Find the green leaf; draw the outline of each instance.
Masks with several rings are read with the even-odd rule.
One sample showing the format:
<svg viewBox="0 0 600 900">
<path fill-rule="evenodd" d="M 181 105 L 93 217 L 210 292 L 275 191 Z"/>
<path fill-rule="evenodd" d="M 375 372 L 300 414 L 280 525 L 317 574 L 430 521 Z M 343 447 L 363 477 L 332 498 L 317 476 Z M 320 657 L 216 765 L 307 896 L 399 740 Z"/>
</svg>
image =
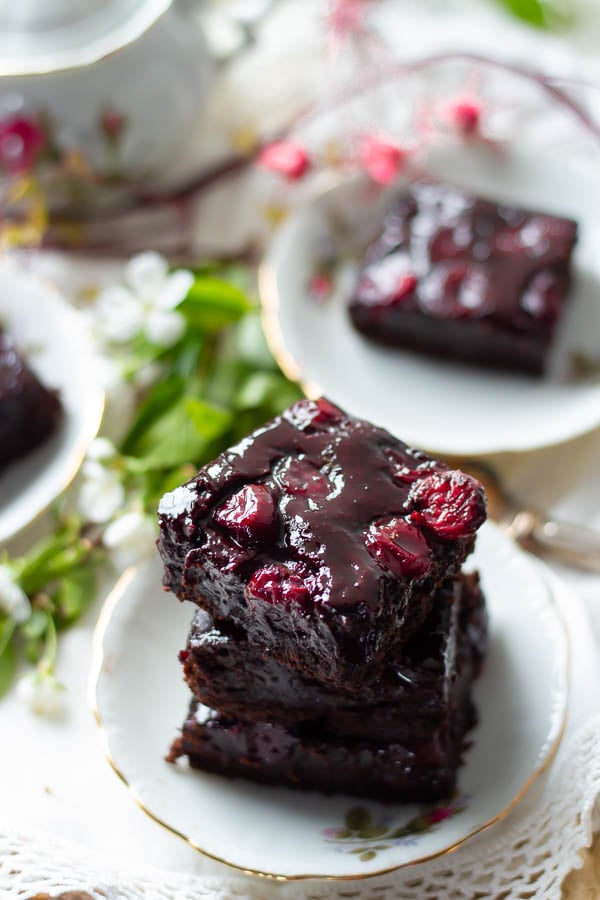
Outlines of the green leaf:
<svg viewBox="0 0 600 900">
<path fill-rule="evenodd" d="M 11 641 L 5 646 L 4 651 L 0 657 L 0 698 L 6 694 L 12 683 L 16 674 L 17 658 L 13 642 Z"/>
<path fill-rule="evenodd" d="M 56 611 L 56 626 L 62 628 L 74 622 L 95 598 L 96 574 L 94 567 L 89 565 L 72 572 L 60 580 L 58 588 L 54 596 L 54 600 Z"/>
<path fill-rule="evenodd" d="M 359 857 L 361 861 L 369 861 L 377 856 L 376 851 L 372 850 L 367 850 L 366 852 L 362 853 Z"/>
<path fill-rule="evenodd" d="M 0 657 L 11 640 L 16 627 L 16 624 L 12 618 L 8 617 L 3 617 L 0 621 Z"/>
<path fill-rule="evenodd" d="M 39 609 L 33 609 L 31 616 L 28 620 L 21 628 L 21 632 L 25 638 L 30 641 L 38 641 L 43 635 L 47 626 L 47 613 Z"/>
<path fill-rule="evenodd" d="M 28 662 L 33 665 L 37 665 L 44 654 L 45 644 L 44 640 L 41 638 L 35 640 L 29 641 L 25 643 L 24 650 L 25 657 Z"/>
<path fill-rule="evenodd" d="M 172 375 L 155 386 L 148 394 L 139 407 L 135 418 L 127 434 L 122 443 L 121 450 L 125 455 L 135 455 L 137 445 L 144 433 L 152 423 L 172 407 L 183 394 L 185 387 L 184 379 L 179 375 Z"/>
<path fill-rule="evenodd" d="M 159 418 L 154 421 L 139 438 L 136 449 L 140 458 L 138 469 L 172 468 L 188 463 L 200 463 L 205 459 L 215 440 L 228 429 L 232 416 L 223 410 L 192 397 L 183 396 Z"/>
<path fill-rule="evenodd" d="M 548 2 L 548 0 L 498 0 L 510 13 L 525 22 L 539 28 L 563 28 L 574 23 L 575 16 L 573 11 L 570 7 L 566 1 L 561 9 L 555 2 Z"/>
<path fill-rule="evenodd" d="M 532 25 L 543 28 L 547 27 L 544 5 L 540 0 L 499 0 L 499 2 L 509 10 L 514 15 L 524 21 Z"/>
<path fill-rule="evenodd" d="M 343 828 L 335 831 L 333 837 L 337 840 L 344 840 L 353 837 L 353 832 L 347 828 Z"/>
<path fill-rule="evenodd" d="M 371 826 L 359 830 L 359 837 L 366 840 L 371 840 L 376 839 L 383 836 L 387 834 L 388 828 L 381 826 Z"/>
<path fill-rule="evenodd" d="M 232 420 L 232 414 L 221 408 L 195 398 L 190 398 L 186 400 L 186 410 L 198 433 L 207 443 L 212 442 L 224 434 L 230 427 Z"/>
<path fill-rule="evenodd" d="M 235 400 L 236 408 L 243 409 L 255 408 L 267 404 L 275 396 L 282 387 L 280 378 L 276 373 L 268 372 L 255 372 L 248 377 L 243 383 L 237 393 Z"/>
<path fill-rule="evenodd" d="M 51 582 L 81 563 L 90 553 L 90 544 L 80 538 L 81 520 L 76 516 L 72 516 L 60 524 L 58 530 L 53 535 L 38 542 L 28 553 L 12 562 L 18 583 L 30 597 L 47 587 Z"/>
<path fill-rule="evenodd" d="M 253 304 L 241 289 L 225 281 L 210 277 L 201 277 L 194 282 L 187 296 L 182 303 L 178 306 L 178 310 L 185 316 L 190 326 L 203 332 L 212 332 L 217 331 L 237 321 L 244 316 L 253 308 Z"/>
<path fill-rule="evenodd" d="M 368 810 L 364 807 L 357 806 L 350 809 L 346 815 L 345 819 L 345 823 L 348 828 L 354 831 L 359 831 L 367 828 L 371 826 L 372 822 L 371 816 Z"/>
<path fill-rule="evenodd" d="M 277 365 L 271 353 L 266 340 L 259 314 L 245 316 L 240 322 L 235 330 L 233 351 L 237 359 L 244 361 L 253 367 L 274 371 L 278 371 Z"/>
</svg>

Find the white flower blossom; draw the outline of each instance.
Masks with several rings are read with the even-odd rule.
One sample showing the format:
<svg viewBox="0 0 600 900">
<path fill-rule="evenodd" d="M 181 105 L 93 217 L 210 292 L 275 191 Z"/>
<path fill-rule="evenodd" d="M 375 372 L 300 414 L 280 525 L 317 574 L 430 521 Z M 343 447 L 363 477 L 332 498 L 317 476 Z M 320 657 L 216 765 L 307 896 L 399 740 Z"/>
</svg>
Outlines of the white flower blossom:
<svg viewBox="0 0 600 900">
<path fill-rule="evenodd" d="M 5 565 L 0 565 L 0 609 L 14 620 L 18 624 L 25 622 L 30 617 L 31 611 L 30 601 L 27 595 L 16 582 L 12 573 L 9 567 Z"/>
<path fill-rule="evenodd" d="M 104 467 L 98 460 L 88 459 L 82 466 L 83 483 L 78 496 L 78 507 L 83 516 L 90 522 L 100 524 L 109 521 L 123 505 L 125 501 L 125 491 L 118 472 Z"/>
<path fill-rule="evenodd" d="M 25 703 L 33 713 L 50 717 L 57 717 L 63 713 L 65 708 L 65 689 L 52 674 L 35 672 L 22 677 L 17 686 L 17 695 L 21 701 Z"/>
<path fill-rule="evenodd" d="M 140 367 L 133 375 L 133 382 L 136 388 L 140 390 L 144 390 L 150 388 L 167 375 L 165 365 L 155 360 Z"/>
<path fill-rule="evenodd" d="M 167 260 L 157 252 L 147 251 L 132 258 L 125 268 L 124 285 L 111 287 L 101 292 L 96 303 L 97 326 L 106 340 L 124 344 L 140 333 L 144 333 L 151 342 L 159 346 L 168 347 L 177 341 L 185 331 L 186 324 L 183 315 L 175 309 L 186 296 L 194 280 L 192 273 L 186 270 L 179 270 L 169 273 Z"/>
<path fill-rule="evenodd" d="M 87 452 L 87 459 L 89 460 L 100 461 L 113 458 L 118 454 L 113 443 L 107 437 L 96 437 L 92 442 Z"/>
<path fill-rule="evenodd" d="M 103 534 L 103 543 L 111 552 L 113 561 L 118 568 L 125 568 L 150 555 L 155 550 L 156 530 L 153 520 L 139 512 L 129 512 L 120 516 L 108 525 Z"/>
</svg>

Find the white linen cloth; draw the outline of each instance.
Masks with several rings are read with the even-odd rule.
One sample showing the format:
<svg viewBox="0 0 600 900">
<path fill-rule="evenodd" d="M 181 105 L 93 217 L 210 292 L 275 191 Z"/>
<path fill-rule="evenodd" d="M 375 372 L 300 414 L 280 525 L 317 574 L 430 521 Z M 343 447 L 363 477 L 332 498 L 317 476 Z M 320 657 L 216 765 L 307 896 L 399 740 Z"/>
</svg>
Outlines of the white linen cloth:
<svg viewBox="0 0 600 900">
<path fill-rule="evenodd" d="M 600 577 L 562 569 L 559 573 L 574 591 L 565 611 L 573 646 L 572 694 L 567 730 L 555 761 L 506 820 L 468 842 L 450 856 L 386 876 L 353 883 L 304 883 L 281 885 L 244 877 L 204 858 L 142 814 L 106 762 L 86 696 L 92 634 L 99 603 L 61 640 L 58 675 L 69 689 L 68 712 L 63 720 L 51 721 L 33 717 L 12 694 L 0 705 L 0 897 L 10 899 L 77 889 L 88 891 L 93 897 L 124 900 L 193 900 L 211 897 L 323 897 L 472 898 L 556 898 L 565 874 L 577 864 L 579 849 L 590 843 L 594 811 L 600 788 Z M 479 2 L 406 4 L 406 17 L 400 29 L 415 54 L 460 45 L 526 60 L 534 53 L 540 67 L 554 66 L 572 74 L 583 70 L 585 34 L 577 51 L 569 48 L 558 37 L 542 37 L 502 18 Z M 505 455 L 491 460 L 515 494 L 560 516 L 600 527 L 600 431 L 562 446 L 534 453 Z M 301 72 L 315 56 L 315 34 L 300 21 L 309 4 L 288 3 L 286 27 L 267 29 L 265 56 L 253 72 L 254 84 L 270 84 L 269 69 L 288 54 L 291 70 Z M 216 230 L 233 242 L 245 230 L 238 202 L 231 206 L 231 185 L 223 184 L 203 200 L 197 216 L 197 245 Z M 94 278 L 110 278 L 113 271 L 87 267 L 79 269 L 56 258 L 32 258 L 24 264 L 54 277 L 68 289 Z M 435 25 L 413 42 L 418 15 L 436 11 Z M 271 103 L 273 127 L 283 118 L 286 103 Z M 205 158 L 215 158 L 223 151 L 218 132 Z M 591 61 L 585 65 L 586 78 L 596 65 Z M 296 102 L 303 100 L 295 77 Z M 248 59 L 238 88 L 251 67 Z M 230 227 L 233 208 L 236 228 Z"/>
</svg>

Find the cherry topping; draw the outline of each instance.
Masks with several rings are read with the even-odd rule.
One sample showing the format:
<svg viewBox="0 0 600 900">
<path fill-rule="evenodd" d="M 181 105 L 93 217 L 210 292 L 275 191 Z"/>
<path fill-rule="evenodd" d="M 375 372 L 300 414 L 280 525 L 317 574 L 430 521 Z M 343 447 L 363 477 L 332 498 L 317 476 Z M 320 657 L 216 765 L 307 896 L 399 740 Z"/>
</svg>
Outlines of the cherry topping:
<svg viewBox="0 0 600 900">
<path fill-rule="evenodd" d="M 366 538 L 366 544 L 369 554 L 382 565 L 399 577 L 424 577 L 428 572 L 431 565 L 431 552 L 418 528 L 413 524 L 401 518 L 393 518 L 387 521 L 375 523 L 371 526 Z"/>
<path fill-rule="evenodd" d="M 328 425 L 340 421 L 344 415 L 342 411 L 325 398 L 322 397 L 315 401 L 309 400 L 302 400 L 298 401 L 287 411 L 283 414 L 285 418 L 298 428 L 304 430 L 308 427 L 316 424 L 321 425 Z"/>
<path fill-rule="evenodd" d="M 450 540 L 471 537 L 486 519 L 486 502 L 483 487 L 477 480 L 457 470 L 450 470 L 429 475 L 411 486 L 408 502 L 411 511 L 410 518 L 413 523 L 431 528 L 439 538 Z"/>
<path fill-rule="evenodd" d="M 244 539 L 254 542 L 261 541 L 272 533 L 275 523 L 276 510 L 274 498 L 269 488 L 261 484 L 247 484 L 239 491 L 228 498 L 214 513 L 214 521 L 234 534 L 237 539 Z"/>
<path fill-rule="evenodd" d="M 387 448 L 384 452 L 392 468 L 392 477 L 397 483 L 410 484 L 422 478 L 427 474 L 436 471 L 444 471 L 448 468 L 445 463 L 431 459 L 421 451 L 407 449 L 406 454 L 401 454 L 392 448 Z"/>
<path fill-rule="evenodd" d="M 373 263 L 366 269 L 360 281 L 359 292 L 363 301 L 376 306 L 394 306 L 402 304 L 413 296 L 418 284 L 417 276 L 411 267 L 410 261 L 404 253 L 393 253 Z"/>
<path fill-rule="evenodd" d="M 525 291 L 521 299 L 522 308 L 535 319 L 546 320 L 553 322 L 559 315 L 562 299 L 558 281 L 555 274 L 550 270 L 541 270 L 533 279 Z"/>
<path fill-rule="evenodd" d="M 294 496 L 323 497 L 331 491 L 331 485 L 329 481 L 314 464 L 304 459 L 293 458 L 278 476 L 278 480 L 286 493 Z"/>
<path fill-rule="evenodd" d="M 271 604 L 288 606 L 293 603 L 306 607 L 310 602 L 310 593 L 304 579 L 290 568 L 284 565 L 271 564 L 259 569 L 254 573 L 247 586 L 246 590 L 249 603 L 254 599 L 259 599 Z"/>
</svg>

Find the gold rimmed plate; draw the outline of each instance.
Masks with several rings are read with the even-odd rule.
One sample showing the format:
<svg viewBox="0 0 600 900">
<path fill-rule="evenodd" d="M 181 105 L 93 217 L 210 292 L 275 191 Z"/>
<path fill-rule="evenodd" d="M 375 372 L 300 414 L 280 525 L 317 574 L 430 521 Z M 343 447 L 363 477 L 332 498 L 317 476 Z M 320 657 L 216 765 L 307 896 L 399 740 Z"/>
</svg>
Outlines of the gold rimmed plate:
<svg viewBox="0 0 600 900">
<path fill-rule="evenodd" d="M 64 418 L 55 434 L 23 459 L 9 466 L 0 473 L 0 545 L 16 535 L 39 516 L 69 485 L 77 473 L 89 446 L 99 429 L 104 407 L 104 397 L 91 339 L 80 314 L 57 291 L 42 280 L 0 268 L 0 326 L 13 336 L 18 348 L 45 387 L 58 390 L 64 410 Z"/>
<path fill-rule="evenodd" d="M 189 699 L 176 655 L 184 645 L 193 611 L 191 604 L 181 604 L 161 590 L 161 566 L 157 560 L 125 574 L 106 603 L 96 637 L 91 697 L 109 760 L 139 804 L 150 816 L 204 854 L 249 873 L 281 879 L 323 878 L 342 879 L 365 878 L 448 853 L 470 837 L 500 820 L 518 801 L 551 759 L 563 733 L 568 701 L 568 639 L 543 567 L 521 551 L 492 524 L 483 527 L 472 563 L 480 570 L 491 617 L 491 641 L 485 669 L 474 691 L 479 720 L 460 772 L 458 794 L 446 802 L 424 807 L 375 803 L 341 795 L 332 796 L 268 787 L 196 771 L 163 760 L 186 715 Z"/>
</svg>

